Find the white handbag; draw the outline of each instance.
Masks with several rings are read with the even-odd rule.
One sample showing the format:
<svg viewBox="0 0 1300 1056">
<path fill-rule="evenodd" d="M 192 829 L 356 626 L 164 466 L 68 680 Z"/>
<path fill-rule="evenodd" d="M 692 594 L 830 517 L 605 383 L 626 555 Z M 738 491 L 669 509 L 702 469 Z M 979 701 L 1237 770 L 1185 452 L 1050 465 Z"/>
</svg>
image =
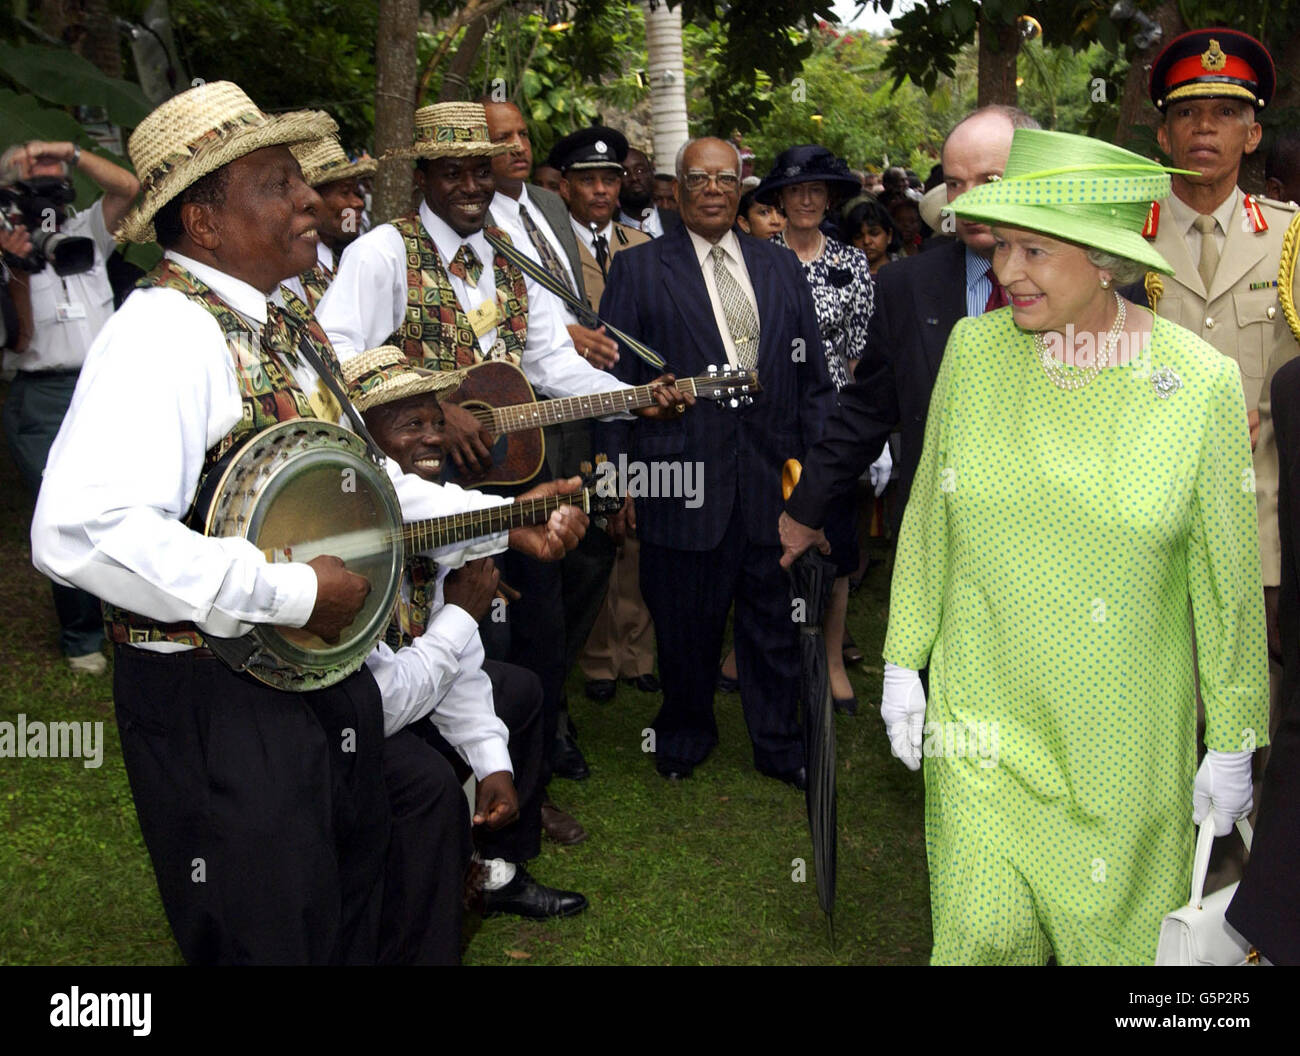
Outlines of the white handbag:
<svg viewBox="0 0 1300 1056">
<path fill-rule="evenodd" d="M 1225 913 L 1238 885 L 1234 883 L 1207 896 L 1203 893 L 1214 837 L 1213 816 L 1200 823 L 1194 856 L 1191 895 L 1189 904 L 1166 915 L 1161 924 L 1155 962 L 1156 966 L 1216 966 L 1252 964 L 1258 961 L 1250 943 L 1225 921 Z M 1236 826 L 1248 851 L 1253 840 L 1250 824 L 1244 818 L 1237 821 Z"/>
</svg>

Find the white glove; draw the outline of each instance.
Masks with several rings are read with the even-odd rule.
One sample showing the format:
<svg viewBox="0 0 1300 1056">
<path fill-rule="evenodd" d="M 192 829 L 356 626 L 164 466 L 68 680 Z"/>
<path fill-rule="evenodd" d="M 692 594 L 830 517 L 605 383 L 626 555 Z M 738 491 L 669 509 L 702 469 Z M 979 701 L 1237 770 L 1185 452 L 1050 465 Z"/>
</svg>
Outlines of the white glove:
<svg viewBox="0 0 1300 1056">
<path fill-rule="evenodd" d="M 1216 836 L 1225 836 L 1231 831 L 1236 820 L 1249 814 L 1253 806 L 1252 765 L 1253 751 L 1226 752 L 1208 750 L 1195 778 L 1193 790 L 1193 820 L 1197 825 L 1212 814 Z"/>
<path fill-rule="evenodd" d="M 881 712 L 891 744 L 892 754 L 901 759 L 908 768 L 914 771 L 920 769 L 922 739 L 926 706 L 925 694 L 918 672 L 885 662 Z"/>
<path fill-rule="evenodd" d="M 877 498 L 882 494 L 891 478 L 893 465 L 891 453 L 887 442 L 882 449 L 880 456 L 869 468 L 870 482 L 874 490 L 874 494 Z"/>
</svg>

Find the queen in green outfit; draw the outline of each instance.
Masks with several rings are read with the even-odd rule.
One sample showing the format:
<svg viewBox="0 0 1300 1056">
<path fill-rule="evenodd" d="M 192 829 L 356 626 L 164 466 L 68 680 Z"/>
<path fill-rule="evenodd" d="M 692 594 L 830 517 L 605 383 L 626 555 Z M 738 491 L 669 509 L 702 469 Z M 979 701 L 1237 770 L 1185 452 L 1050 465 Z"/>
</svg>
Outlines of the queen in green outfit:
<svg viewBox="0 0 1300 1056">
<path fill-rule="evenodd" d="M 997 239 L 993 266 L 1010 306 L 959 323 L 951 334 L 932 398 L 923 453 L 900 536 L 891 597 L 882 711 L 895 753 L 914 769 L 923 762 L 935 963 L 1153 963 L 1161 916 L 1187 901 L 1195 821 L 1209 816 L 1221 834 L 1251 808 L 1250 756 L 1267 738 L 1267 661 L 1251 455 L 1241 382 L 1236 365 L 1193 334 L 1121 299 L 1115 287 L 1152 269 L 1171 270 L 1140 234 L 1150 203 L 1168 194 L 1167 171 L 1128 151 L 1080 136 L 1019 129 L 1003 179 L 971 190 L 952 204 L 958 217 L 991 224 Z M 1196 665 L 1205 709 L 1205 762 L 1196 768 Z M 918 673 L 929 665 L 928 704 Z"/>
</svg>

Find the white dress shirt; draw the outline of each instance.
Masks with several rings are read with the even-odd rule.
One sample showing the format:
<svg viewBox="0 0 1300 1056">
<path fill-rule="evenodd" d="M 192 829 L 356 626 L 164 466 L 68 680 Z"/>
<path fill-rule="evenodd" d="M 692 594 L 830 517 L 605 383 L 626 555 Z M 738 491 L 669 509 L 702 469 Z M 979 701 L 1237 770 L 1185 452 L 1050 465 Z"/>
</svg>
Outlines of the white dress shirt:
<svg viewBox="0 0 1300 1056">
<path fill-rule="evenodd" d="M 723 312 L 714 274 L 714 265 L 711 254 L 714 245 L 692 230 L 687 229 L 699 262 L 715 319 L 729 363 L 733 367 L 738 367 L 739 363 L 732 337 Z M 724 265 L 737 281 L 742 291 L 759 316 L 756 298 L 736 235 L 730 228 L 716 244 L 721 246 L 726 254 Z"/>
<path fill-rule="evenodd" d="M 471 616 L 458 606 L 444 604 L 443 587 L 447 569 L 439 567 L 427 630 L 410 645 L 395 652 L 381 642 L 365 662 L 380 688 L 383 704 L 385 737 L 426 716 L 472 769 L 477 781 L 496 771 L 514 772 L 508 750 L 508 729 L 494 711 L 491 681 L 482 667 L 484 652 L 478 629 Z M 404 576 L 403 589 L 409 591 L 409 579 Z"/>
<path fill-rule="evenodd" d="M 89 208 L 68 218 L 59 229 L 67 235 L 90 238 L 94 248 L 94 264 L 88 272 L 60 277 L 51 264 L 29 277 L 33 330 L 27 349 L 23 353 L 5 352 L 5 368 L 23 371 L 75 370 L 82 365 L 94 340 L 114 311 L 113 294 L 105 264 L 116 246 L 104 223 L 101 198 Z"/>
<path fill-rule="evenodd" d="M 220 637 L 242 636 L 255 622 L 300 627 L 309 619 L 316 600 L 316 573 L 304 563 L 268 563 L 261 551 L 245 538 L 208 538 L 180 523 L 194 499 L 207 452 L 242 418 L 242 404 L 230 348 L 215 317 L 176 289 L 137 289 L 103 329 L 89 351 L 67 415 L 51 450 L 31 527 L 34 565 L 57 582 L 76 585 L 107 601 L 162 622 L 192 621 L 201 632 Z M 460 512 L 506 501 L 450 486 L 440 487 L 402 473 L 390 459 L 387 466 L 407 518 L 415 519 Z M 169 252 L 257 329 L 266 321 L 267 298 L 261 291 L 227 274 Z M 433 552 L 449 566 L 505 548 L 504 532 L 469 546 Z M 304 362 L 293 373 L 309 395 L 320 380 Z M 150 643 L 161 651 L 184 648 L 177 643 Z"/>
<path fill-rule="evenodd" d="M 663 236 L 664 230 L 659 208 L 653 204 L 643 220 L 637 221 L 629 215 L 620 211 L 620 222 L 643 232 L 653 238 L 657 238 Z"/>
<path fill-rule="evenodd" d="M 567 275 L 572 289 L 576 292 L 577 286 L 568 255 L 546 217 L 530 198 L 525 184 L 521 189 L 520 198 L 514 199 L 497 190 L 490 207 L 491 222 L 505 230 L 515 246 L 537 263 L 542 264 L 541 256 L 520 219 L 520 207 L 526 208 L 531 219 L 548 243 Z"/>
<path fill-rule="evenodd" d="M 332 275 L 336 268 L 333 252 L 323 241 L 318 240 L 316 249 L 317 257 L 317 262 L 324 270 L 327 276 Z M 286 280 L 281 285 L 287 288 L 306 304 L 310 304 L 301 280 L 300 276 L 296 275 Z"/>
<path fill-rule="evenodd" d="M 405 320 L 407 300 L 407 269 L 405 244 L 401 235 L 391 224 L 383 224 L 355 241 L 344 251 L 335 279 L 315 312 L 341 361 L 384 343 Z M 550 397 L 599 394 L 629 387 L 606 372 L 597 369 L 577 354 L 567 331 L 563 304 L 552 294 L 525 275 L 528 310 L 526 342 L 520 366 L 533 388 Z M 447 274 L 461 308 L 467 313 L 496 298 L 492 250 L 481 230 L 463 239 L 421 201 L 418 215 L 436 247 L 445 269 L 463 243 L 471 246 L 483 267 L 478 284 L 471 287 L 466 280 Z M 494 344 L 498 331 L 494 326 L 478 338 L 481 351 L 486 354 Z"/>
</svg>

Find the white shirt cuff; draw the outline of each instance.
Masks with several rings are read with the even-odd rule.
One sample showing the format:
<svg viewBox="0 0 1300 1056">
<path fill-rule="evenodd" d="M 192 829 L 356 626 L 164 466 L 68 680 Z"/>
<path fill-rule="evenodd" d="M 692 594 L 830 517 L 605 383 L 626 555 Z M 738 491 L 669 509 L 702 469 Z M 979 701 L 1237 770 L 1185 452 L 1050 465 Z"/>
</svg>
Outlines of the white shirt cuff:
<svg viewBox="0 0 1300 1056">
<path fill-rule="evenodd" d="M 495 734 L 483 740 L 461 745 L 459 749 L 460 753 L 472 770 L 477 781 L 495 772 L 504 771 L 514 774 L 505 739 Z"/>
</svg>

